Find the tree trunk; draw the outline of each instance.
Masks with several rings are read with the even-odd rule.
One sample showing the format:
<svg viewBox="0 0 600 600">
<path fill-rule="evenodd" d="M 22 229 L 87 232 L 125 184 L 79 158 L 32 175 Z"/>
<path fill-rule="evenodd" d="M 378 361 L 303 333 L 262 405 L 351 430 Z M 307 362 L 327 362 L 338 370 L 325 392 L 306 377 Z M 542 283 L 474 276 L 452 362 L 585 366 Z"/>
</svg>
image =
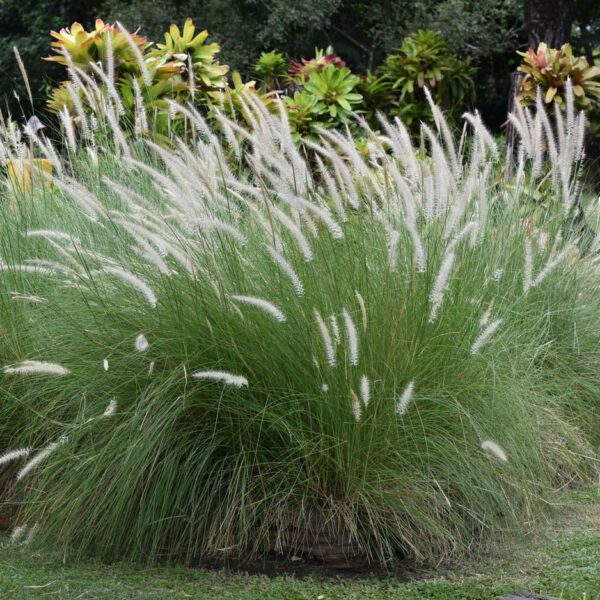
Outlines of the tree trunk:
<svg viewBox="0 0 600 600">
<path fill-rule="evenodd" d="M 558 48 L 569 41 L 573 16 L 573 0 L 525 0 L 524 10 L 525 24 L 529 46 L 536 49 L 540 42 L 544 42 L 551 48 Z"/>
</svg>

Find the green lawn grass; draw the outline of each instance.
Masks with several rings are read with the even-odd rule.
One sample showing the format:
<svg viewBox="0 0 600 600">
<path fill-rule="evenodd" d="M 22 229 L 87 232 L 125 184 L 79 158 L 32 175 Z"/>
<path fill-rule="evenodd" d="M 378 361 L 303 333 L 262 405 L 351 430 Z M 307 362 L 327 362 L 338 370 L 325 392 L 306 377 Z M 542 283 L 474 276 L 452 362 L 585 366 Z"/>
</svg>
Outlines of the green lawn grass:
<svg viewBox="0 0 600 600">
<path fill-rule="evenodd" d="M 192 598 L 199 599 L 226 598 L 242 600 L 258 599 L 315 600 L 351 599 L 446 600 L 490 600 L 503 593 L 522 590 L 534 591 L 560 597 L 566 600 L 600 600 L 600 499 L 597 490 L 570 494 L 555 521 L 543 532 L 518 544 L 512 543 L 498 547 L 484 556 L 461 565 L 416 573 L 399 573 L 381 578 L 361 579 L 278 576 L 273 578 L 214 570 L 164 567 L 150 568 L 124 563 L 109 565 L 92 562 L 65 565 L 50 552 L 34 554 L 10 545 L 5 538 L 0 549 L 0 598 L 20 599 L 37 598 L 81 598 L 134 599 Z"/>
</svg>

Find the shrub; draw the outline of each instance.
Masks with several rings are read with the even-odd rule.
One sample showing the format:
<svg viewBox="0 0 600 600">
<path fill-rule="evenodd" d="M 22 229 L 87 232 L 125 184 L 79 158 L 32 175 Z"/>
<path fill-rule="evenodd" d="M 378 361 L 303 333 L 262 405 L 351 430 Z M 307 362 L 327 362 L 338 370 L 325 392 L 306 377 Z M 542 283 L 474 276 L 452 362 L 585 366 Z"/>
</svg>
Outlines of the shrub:
<svg viewBox="0 0 600 600">
<path fill-rule="evenodd" d="M 443 38 L 436 32 L 429 30 L 420 30 L 406 37 L 396 53 L 388 55 L 381 69 L 383 77 L 390 83 L 392 90 L 398 94 L 393 112 L 401 117 L 407 124 L 418 123 L 422 120 L 431 121 L 431 115 L 423 90 L 426 85 L 436 102 L 453 118 L 470 103 L 474 101 L 474 86 L 472 76 L 476 73 L 469 60 L 463 61 L 449 51 Z"/>
<path fill-rule="evenodd" d="M 530 47 L 527 52 L 517 52 L 524 60 L 518 68 L 519 71 L 525 73 L 517 98 L 525 105 L 534 104 L 538 88 L 542 92 L 546 105 L 554 102 L 559 106 L 564 107 L 566 95 L 566 84 L 569 79 L 572 85 L 576 103 L 579 109 L 586 109 L 590 107 L 593 100 L 600 97 L 600 66 L 590 66 L 585 56 L 575 57 L 570 44 L 565 44 L 559 49 L 548 48 L 545 43 L 540 43 L 536 52 Z"/>
<path fill-rule="evenodd" d="M 88 141 L 54 180 L 54 189 L 31 203 L 21 196 L 16 214 L 2 204 L 2 302 L 13 292 L 30 297 L 27 311 L 22 344 L 4 347 L 2 416 L 25 412 L 28 426 L 17 441 L 34 448 L 27 457 L 12 455 L 23 527 L 75 557 L 90 553 L 112 560 L 125 556 L 146 561 L 246 558 L 275 550 L 289 555 L 329 545 L 389 563 L 402 554 L 421 560 L 465 552 L 477 539 L 532 520 L 548 505 L 552 487 L 585 474 L 583 456 L 592 453 L 576 421 L 586 402 L 597 402 L 598 341 L 597 269 L 566 221 L 576 196 L 573 177 L 581 157 L 580 124 L 554 133 L 542 110 L 532 119 L 513 116 L 524 141 L 515 179 L 504 180 L 495 142 L 477 117 L 468 116 L 473 132 L 458 149 L 437 107 L 432 108 L 438 131 L 423 127 L 427 150 L 414 148 L 405 125 L 383 121 L 384 137 L 365 127 L 369 155 L 362 157 L 352 137 L 331 130 L 309 145 L 315 155 L 311 163 L 293 142 L 284 112 L 269 113 L 260 101 L 248 96 L 250 130 L 221 117 L 225 139 L 218 137 L 198 113 L 174 105 L 195 127 L 191 141 L 179 140 L 168 150 L 151 142 L 137 147 L 110 128 L 115 144 Z M 545 180 L 548 168 L 561 173 L 544 190 L 555 200 L 535 212 L 521 203 L 521 187 Z"/>
<path fill-rule="evenodd" d="M 292 60 L 291 66 L 289 70 L 290 80 L 297 84 L 303 84 L 310 78 L 313 73 L 321 71 L 331 66 L 336 68 L 341 69 L 346 67 L 346 63 L 342 58 L 335 54 L 333 49 L 330 45 L 326 50 L 319 49 L 315 49 L 315 57 L 311 59 Z"/>
<path fill-rule="evenodd" d="M 347 123 L 354 106 L 362 100 L 362 96 L 354 91 L 359 81 L 358 77 L 351 74 L 350 70 L 345 67 L 337 68 L 332 64 L 324 69 L 312 73 L 304 87 L 304 91 L 316 97 L 323 110 L 335 121 L 342 123 Z"/>
<path fill-rule="evenodd" d="M 362 97 L 361 110 L 371 124 L 375 125 L 377 113 L 386 113 L 394 100 L 390 82 L 383 77 L 374 73 L 370 72 L 360 77 L 356 90 Z"/>
<path fill-rule="evenodd" d="M 323 128 L 336 128 L 349 125 L 351 113 L 359 109 L 363 97 L 357 90 L 360 79 L 345 66 L 345 62 L 329 47 L 325 50 L 316 49 L 314 59 L 293 60 L 289 69 L 287 94 L 283 98 L 292 134 L 295 140 L 299 143 L 302 139 L 313 140 L 318 137 L 318 131 Z"/>
<path fill-rule="evenodd" d="M 77 22 L 71 28 L 51 33 L 58 40 L 51 44 L 56 54 L 45 59 L 67 66 L 72 81 L 66 81 L 52 91 L 47 106 L 52 112 L 59 113 L 66 111 L 81 123 L 85 121 L 82 111 L 104 112 L 100 109 L 102 104 L 114 105 L 113 120 L 125 120 L 135 125 L 137 132 L 145 133 L 146 114 L 151 115 L 153 128 L 159 134 L 169 133 L 171 126 L 176 125 L 169 114 L 169 101 L 181 102 L 206 103 L 209 93 L 225 87 L 228 66 L 219 64 L 215 57 L 220 48 L 217 43 L 205 44 L 209 33 L 205 30 L 197 34 L 192 20 L 188 18 L 181 31 L 174 23 L 165 35 L 165 44 L 155 44 L 136 34 L 131 34 L 119 26 L 106 24 L 97 19 L 94 31 L 88 32 Z"/>
<path fill-rule="evenodd" d="M 262 52 L 252 71 L 261 79 L 265 91 L 282 89 L 283 83 L 287 77 L 289 66 L 289 61 L 285 58 L 284 54 L 276 51 Z"/>
</svg>

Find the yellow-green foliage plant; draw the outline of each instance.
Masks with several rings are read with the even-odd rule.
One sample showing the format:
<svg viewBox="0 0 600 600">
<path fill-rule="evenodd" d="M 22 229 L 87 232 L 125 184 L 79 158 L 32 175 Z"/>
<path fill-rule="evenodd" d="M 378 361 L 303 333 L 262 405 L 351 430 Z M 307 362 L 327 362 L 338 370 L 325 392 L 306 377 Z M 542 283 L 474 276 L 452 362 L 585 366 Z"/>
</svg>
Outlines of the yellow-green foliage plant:
<svg viewBox="0 0 600 600">
<path fill-rule="evenodd" d="M 157 133 L 169 133 L 177 125 L 169 111 L 169 102 L 200 104 L 208 102 L 208 93 L 225 88 L 228 66 L 220 64 L 215 58 L 220 49 L 217 43 L 207 43 L 208 34 L 206 30 L 197 33 L 192 20 L 188 18 L 181 31 L 174 23 L 165 34 L 165 42 L 156 44 L 135 33 L 129 33 L 119 24 L 106 24 L 97 19 L 94 31 L 88 32 L 77 22 L 71 28 L 51 33 L 55 40 L 52 44 L 55 55 L 45 58 L 66 66 L 70 79 L 53 90 L 48 100 L 48 108 L 56 114 L 67 113 L 74 118 L 77 125 L 88 128 L 86 112 L 110 114 L 112 121 L 126 121 L 133 125 L 136 133 L 147 133 L 151 127 Z"/>
<path fill-rule="evenodd" d="M 565 107 L 567 80 L 571 82 L 577 109 L 589 109 L 600 97 L 600 66 L 590 64 L 585 56 L 576 56 L 570 44 L 565 44 L 559 49 L 550 48 L 544 43 L 540 43 L 537 50 L 530 48 L 525 52 L 517 52 L 524 60 L 517 70 L 525 74 L 520 87 L 518 98 L 523 105 L 534 105 L 539 88 L 546 104 L 556 103 L 560 107 Z"/>
</svg>

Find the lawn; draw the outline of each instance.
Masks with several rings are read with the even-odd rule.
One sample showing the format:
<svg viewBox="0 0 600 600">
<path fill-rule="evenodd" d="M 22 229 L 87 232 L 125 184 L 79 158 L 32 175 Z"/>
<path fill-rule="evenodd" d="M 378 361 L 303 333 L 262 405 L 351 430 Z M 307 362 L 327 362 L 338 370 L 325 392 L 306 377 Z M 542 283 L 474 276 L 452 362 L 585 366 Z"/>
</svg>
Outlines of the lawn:
<svg viewBox="0 0 600 600">
<path fill-rule="evenodd" d="M 0 549 L 0 597 L 14 599 L 43 598 L 69 598 L 152 599 L 175 598 L 288 599 L 376 599 L 489 600 L 503 593 L 525 590 L 548 594 L 568 600 L 593 600 L 600 597 L 600 498 L 597 490 L 569 493 L 552 523 L 534 538 L 506 543 L 491 550 L 485 555 L 461 565 L 439 568 L 434 572 L 398 572 L 392 575 L 363 578 L 355 576 L 335 577 L 320 575 L 301 578 L 285 575 L 274 577 L 217 570 L 160 567 L 150 568 L 124 563 L 109 565 L 92 562 L 65 565 L 52 552 L 32 553 L 22 548 L 17 550 L 5 540 Z"/>
</svg>

